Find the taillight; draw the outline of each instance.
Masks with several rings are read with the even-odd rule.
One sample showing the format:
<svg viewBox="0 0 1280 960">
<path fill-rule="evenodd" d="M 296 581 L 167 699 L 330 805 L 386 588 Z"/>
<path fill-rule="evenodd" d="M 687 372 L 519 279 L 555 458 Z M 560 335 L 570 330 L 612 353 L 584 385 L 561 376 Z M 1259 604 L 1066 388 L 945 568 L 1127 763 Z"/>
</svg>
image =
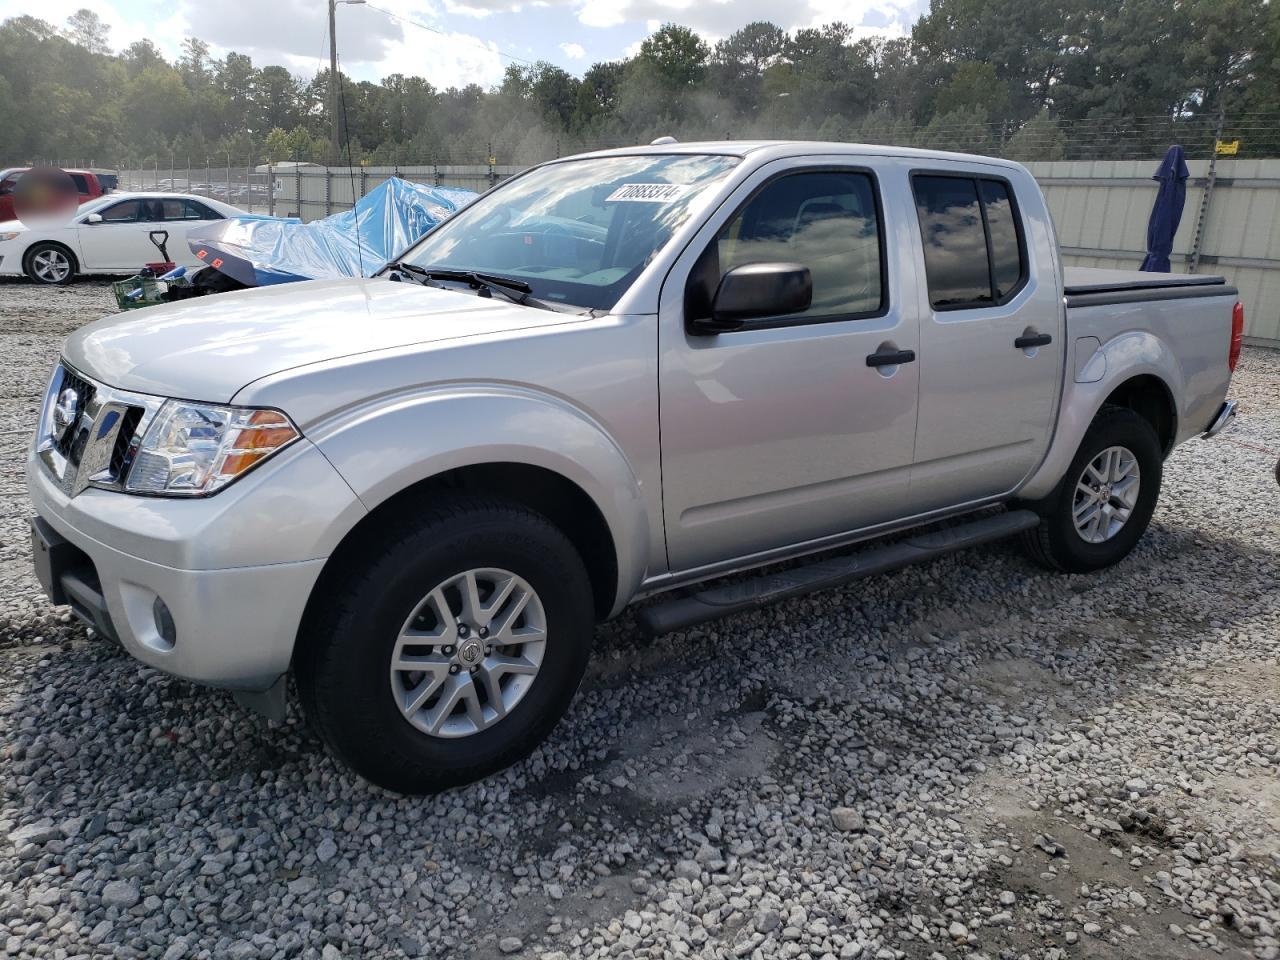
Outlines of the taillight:
<svg viewBox="0 0 1280 960">
<path fill-rule="evenodd" d="M 1242 303 L 1237 302 L 1233 309 L 1231 335 L 1228 360 L 1229 369 L 1233 372 L 1236 368 L 1241 351 L 1244 325 L 1244 308 Z"/>
</svg>

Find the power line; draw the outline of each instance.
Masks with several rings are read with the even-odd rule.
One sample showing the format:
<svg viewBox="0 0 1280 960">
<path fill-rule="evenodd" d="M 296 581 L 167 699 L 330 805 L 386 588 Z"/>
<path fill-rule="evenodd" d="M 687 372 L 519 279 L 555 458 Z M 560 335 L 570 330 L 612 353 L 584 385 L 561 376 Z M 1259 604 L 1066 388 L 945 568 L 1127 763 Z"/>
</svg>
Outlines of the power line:
<svg viewBox="0 0 1280 960">
<path fill-rule="evenodd" d="M 530 66 L 534 65 L 533 61 L 510 54 L 492 45 L 487 44 L 480 40 L 467 37 L 463 34 L 452 34 L 414 19 L 400 15 L 370 3 L 365 5 L 370 9 L 377 11 L 391 19 L 402 23 L 411 25 L 456 41 L 468 42 L 472 45 L 491 53 L 495 53 L 503 58 Z"/>
</svg>

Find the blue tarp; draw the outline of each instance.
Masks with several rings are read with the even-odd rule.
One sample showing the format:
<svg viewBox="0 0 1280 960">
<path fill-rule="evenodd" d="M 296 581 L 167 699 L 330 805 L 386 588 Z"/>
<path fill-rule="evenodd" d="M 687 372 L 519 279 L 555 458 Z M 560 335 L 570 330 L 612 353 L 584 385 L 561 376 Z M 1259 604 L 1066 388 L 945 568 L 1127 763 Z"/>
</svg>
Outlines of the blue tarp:
<svg viewBox="0 0 1280 960">
<path fill-rule="evenodd" d="M 188 232 L 189 247 L 201 261 L 252 287 L 303 280 L 372 275 L 391 259 L 477 196 L 473 191 L 427 186 L 392 177 L 359 200 L 354 209 L 306 224 L 296 219 L 249 217 L 222 220 Z"/>
<path fill-rule="evenodd" d="M 1183 147 L 1176 145 L 1170 147 L 1153 178 L 1159 182 L 1158 194 L 1149 219 L 1147 243 L 1147 255 L 1140 267 L 1141 271 L 1171 273 L 1170 255 L 1185 204 L 1186 184 L 1189 174 Z"/>
</svg>

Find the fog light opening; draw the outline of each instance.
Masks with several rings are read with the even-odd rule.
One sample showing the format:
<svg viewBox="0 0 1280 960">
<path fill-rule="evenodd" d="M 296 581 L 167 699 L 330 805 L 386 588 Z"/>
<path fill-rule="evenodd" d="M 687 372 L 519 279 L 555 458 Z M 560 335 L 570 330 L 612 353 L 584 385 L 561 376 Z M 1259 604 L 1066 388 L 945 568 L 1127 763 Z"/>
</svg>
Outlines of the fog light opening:
<svg viewBox="0 0 1280 960">
<path fill-rule="evenodd" d="M 173 648 L 176 643 L 176 626 L 170 610 L 158 595 L 153 602 L 153 615 L 157 632 L 160 638 L 168 648 Z"/>
</svg>

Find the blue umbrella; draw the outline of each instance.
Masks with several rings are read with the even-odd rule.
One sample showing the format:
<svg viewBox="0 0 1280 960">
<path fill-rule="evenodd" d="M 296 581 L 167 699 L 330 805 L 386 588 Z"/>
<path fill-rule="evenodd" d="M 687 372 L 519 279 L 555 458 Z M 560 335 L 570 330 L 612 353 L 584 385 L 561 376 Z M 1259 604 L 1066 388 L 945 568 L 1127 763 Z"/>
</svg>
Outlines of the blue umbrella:
<svg viewBox="0 0 1280 960">
<path fill-rule="evenodd" d="M 1153 178 L 1159 182 L 1157 196 L 1149 219 L 1147 242 L 1147 254 L 1139 270 L 1147 272 L 1171 272 L 1170 255 L 1185 204 L 1186 192 L 1186 181 L 1189 175 L 1183 148 L 1179 145 L 1173 145 L 1169 149 Z"/>
</svg>

